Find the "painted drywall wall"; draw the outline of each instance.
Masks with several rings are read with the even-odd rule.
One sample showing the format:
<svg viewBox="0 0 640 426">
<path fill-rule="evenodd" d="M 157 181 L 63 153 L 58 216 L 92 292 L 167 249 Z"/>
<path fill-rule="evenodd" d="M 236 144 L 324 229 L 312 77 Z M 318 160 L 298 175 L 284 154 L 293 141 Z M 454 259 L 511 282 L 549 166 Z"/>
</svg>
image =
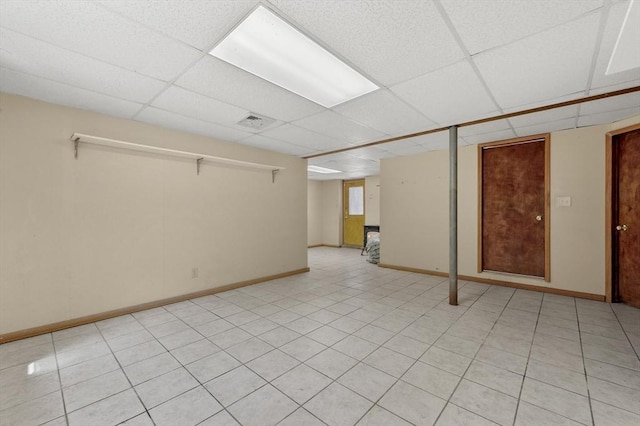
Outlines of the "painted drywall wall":
<svg viewBox="0 0 640 426">
<path fill-rule="evenodd" d="M 231 283 L 297 270 L 307 266 L 307 204 L 306 161 L 298 158 L 131 121 L 45 103 L 7 94 L 0 94 L 0 334 L 212 288 Z M 80 145 L 78 160 L 73 158 L 73 145 L 68 138 L 75 132 L 285 167 L 272 183 L 270 171 L 204 164 L 198 177 L 194 161 L 102 147 Z M 193 267 L 198 267 L 198 278 L 192 278 Z"/>
<path fill-rule="evenodd" d="M 380 225 L 380 176 L 369 176 L 365 178 L 365 225 Z"/>
<path fill-rule="evenodd" d="M 322 181 L 322 244 L 333 246 L 341 246 L 342 242 L 342 206 L 343 202 L 342 197 L 342 180 Z"/>
<path fill-rule="evenodd" d="M 320 181 L 309 180 L 307 186 L 308 201 L 307 208 L 308 219 L 307 222 L 307 242 L 308 246 L 316 246 L 322 244 L 323 231 L 322 208 L 322 182 Z"/>
<path fill-rule="evenodd" d="M 601 295 L 605 294 L 604 281 L 605 243 L 605 136 L 608 131 L 640 122 L 640 115 L 622 122 L 551 133 L 551 282 L 547 283 L 542 280 L 508 275 L 477 272 L 477 213 L 477 146 L 459 148 L 459 206 L 458 218 L 459 274 L 509 281 Z M 423 154 L 381 160 L 381 227 L 384 237 L 381 247 L 381 263 L 444 272 L 448 272 L 448 151 L 434 151 Z M 555 200 L 560 196 L 570 196 L 573 204 L 569 207 L 558 207 Z"/>
</svg>

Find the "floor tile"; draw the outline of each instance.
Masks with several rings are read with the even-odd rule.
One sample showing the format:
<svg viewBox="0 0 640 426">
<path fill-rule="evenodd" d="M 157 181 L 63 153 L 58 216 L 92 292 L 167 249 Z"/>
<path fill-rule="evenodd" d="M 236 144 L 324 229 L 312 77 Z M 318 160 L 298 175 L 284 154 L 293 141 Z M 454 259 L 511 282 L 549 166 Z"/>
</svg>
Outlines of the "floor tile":
<svg viewBox="0 0 640 426">
<path fill-rule="evenodd" d="M 223 410 L 199 424 L 199 426 L 241 426 L 228 412 Z"/>
<path fill-rule="evenodd" d="M 399 417 L 380 407 L 376 405 L 370 409 L 362 419 L 358 422 L 356 426 L 410 426 L 412 425 Z"/>
<path fill-rule="evenodd" d="M 113 352 L 116 352 L 148 341 L 155 340 L 154 336 L 146 330 L 140 330 L 134 332 L 123 335 L 112 339 L 108 339 L 107 342 Z"/>
<path fill-rule="evenodd" d="M 363 363 L 359 363 L 345 374 L 337 381 L 344 386 L 350 389 L 372 401 L 376 401 L 396 382 L 396 378 L 392 376 Z"/>
<path fill-rule="evenodd" d="M 531 350 L 530 358 L 533 359 L 563 368 L 571 370 L 579 373 L 584 371 L 584 366 L 583 359 L 581 356 L 568 353 L 556 348 L 550 347 L 543 347 L 534 345 Z"/>
<path fill-rule="evenodd" d="M 205 386 L 210 393 L 224 406 L 226 407 L 246 396 L 268 382 L 244 366 L 239 367 L 224 374 L 206 383 Z"/>
<path fill-rule="evenodd" d="M 286 327 L 297 332 L 301 334 L 306 334 L 324 325 L 321 323 L 305 317 L 303 317 L 285 324 L 285 328 Z"/>
<path fill-rule="evenodd" d="M 630 411 L 640 415 L 640 390 L 632 389 L 607 381 L 602 380 L 594 377 L 588 377 L 588 383 L 589 393 L 592 400 L 596 400 L 612 406 Z"/>
<path fill-rule="evenodd" d="M 167 351 L 159 342 L 155 340 L 147 342 L 119 351 L 114 353 L 114 354 L 118 361 L 123 366 L 127 366 L 161 354 Z"/>
<path fill-rule="evenodd" d="M 225 352 L 219 352 L 187 365 L 186 368 L 200 383 L 204 383 L 233 369 L 241 364 L 234 358 Z"/>
<path fill-rule="evenodd" d="M 123 371 L 119 369 L 109 373 L 76 384 L 66 388 L 63 391 L 65 401 L 66 411 L 71 412 L 81 408 L 112 395 L 119 393 L 131 387 Z"/>
<path fill-rule="evenodd" d="M 585 344 L 583 344 L 583 353 L 585 359 L 591 359 L 618 366 L 639 371 L 640 371 L 640 361 L 637 356 L 616 351 L 606 349 L 600 346 L 596 346 Z"/>
<path fill-rule="evenodd" d="M 572 392 L 587 396 L 587 387 L 586 378 L 584 374 L 554 366 L 550 364 L 543 363 L 532 359 L 529 361 L 526 376 L 539 381 L 568 390 Z"/>
<path fill-rule="evenodd" d="M 459 376 L 462 376 L 470 364 L 473 359 L 436 347 L 432 345 L 419 360 L 423 362 Z"/>
<path fill-rule="evenodd" d="M 352 334 L 363 327 L 367 325 L 367 323 L 350 317 L 345 316 L 330 323 L 329 325 L 334 328 L 344 332 L 348 334 Z"/>
<path fill-rule="evenodd" d="M 269 382 L 275 379 L 299 364 L 299 361 L 277 349 L 260 356 L 245 365 Z"/>
<path fill-rule="evenodd" d="M 150 410 L 149 413 L 156 426 L 173 426 L 177 425 L 186 426 L 196 425 L 215 414 L 223 408 L 220 405 L 203 387 L 199 386 L 156 407 Z"/>
<path fill-rule="evenodd" d="M 573 420 L 585 424 L 590 424 L 591 417 L 588 399 L 585 397 L 529 378 L 525 378 L 522 391 L 521 400 L 528 402 L 532 404 Z"/>
<path fill-rule="evenodd" d="M 228 410 L 243 426 L 272 426 L 278 423 L 298 408 L 297 404 L 271 385 L 267 384 L 229 407 Z"/>
<path fill-rule="evenodd" d="M 506 394 L 515 398 L 519 398 L 521 388 L 523 380 L 523 376 L 479 361 L 473 361 L 463 378 L 468 380 Z"/>
<path fill-rule="evenodd" d="M 260 318 L 240 326 L 243 330 L 255 336 L 257 336 L 272 330 L 280 326 L 278 324 L 268 320 L 264 318 Z"/>
<path fill-rule="evenodd" d="M 382 347 L 378 349 L 362 360 L 366 363 L 386 373 L 398 378 L 404 374 L 415 361 L 415 360 L 406 356 Z"/>
<path fill-rule="evenodd" d="M 144 413 L 138 415 L 121 423 L 119 426 L 154 426 L 153 422 L 149 416 L 145 411 Z M 66 425 L 66 421 L 64 424 Z"/>
<path fill-rule="evenodd" d="M 253 338 L 253 336 L 240 328 L 236 327 L 214 335 L 209 337 L 208 339 L 217 346 L 223 349 L 226 349 L 232 346 L 236 345 L 249 339 Z"/>
<path fill-rule="evenodd" d="M 379 345 L 353 335 L 350 335 L 339 342 L 333 345 L 333 349 L 337 350 L 357 360 L 361 360 L 378 348 Z"/>
<path fill-rule="evenodd" d="M 261 317 L 254 313 L 250 311 L 244 311 L 225 317 L 225 320 L 237 326 L 241 326 L 250 322 L 260 319 Z"/>
<path fill-rule="evenodd" d="M 347 425 L 355 424 L 369 409 L 373 403 L 352 391 L 337 383 L 333 383 L 309 401 L 303 407 L 330 426 Z"/>
<path fill-rule="evenodd" d="M 75 349 L 56 354 L 59 369 L 60 368 L 65 368 L 82 362 L 100 357 L 112 353 L 105 341 L 100 342 L 85 346 Z M 40 358 L 45 357 L 48 353 L 47 351 L 38 357 Z M 0 357 L 0 363 L 3 363 L 5 357 Z M 34 362 L 37 359 L 33 359 Z"/>
<path fill-rule="evenodd" d="M 458 338 L 454 336 L 450 335 L 444 334 L 434 343 L 434 346 L 471 358 L 473 358 L 478 351 L 481 345 L 480 343 L 475 342 Z"/>
<path fill-rule="evenodd" d="M 278 426 L 325 426 L 325 424 L 303 408 L 299 408 L 299 409 L 295 411 L 278 424 Z"/>
<path fill-rule="evenodd" d="M 286 373 L 281 376 L 272 382 L 273 385 L 292 399 L 299 404 L 303 404 L 331 383 L 331 379 L 306 365 L 302 364 Z"/>
<path fill-rule="evenodd" d="M 340 314 L 322 309 L 316 311 L 311 314 L 307 315 L 307 318 L 314 320 L 323 324 L 327 324 L 338 319 L 342 317 Z"/>
<path fill-rule="evenodd" d="M 399 381 L 383 396 L 379 403 L 379 405 L 396 415 L 416 425 L 432 425 L 436 420 L 445 406 L 446 401 L 424 391 L 405 382 Z"/>
<path fill-rule="evenodd" d="M 640 416 L 634 413 L 611 406 L 597 401 L 592 401 L 592 407 L 595 426 L 608 426 L 612 425 L 619 426 L 637 426 L 640 422 Z"/>
<path fill-rule="evenodd" d="M 69 426 L 104 425 L 118 424 L 134 417 L 144 412 L 144 407 L 133 390 L 133 388 L 109 397 L 71 413 L 68 416 Z"/>
<path fill-rule="evenodd" d="M 180 364 L 168 353 L 164 353 L 125 367 L 124 370 L 132 385 L 134 386 L 180 367 Z"/>
<path fill-rule="evenodd" d="M 517 404 L 517 399 L 502 393 L 478 384 L 463 379 L 456 390 L 451 400 L 451 402 L 465 409 L 501 425 L 511 425 L 514 420 Z"/>
<path fill-rule="evenodd" d="M 0 411 L 38 398 L 56 391 L 60 390 L 60 382 L 57 370 L 46 374 L 33 377 L 22 380 L 16 380 L 6 384 L 4 380 L 0 380 Z"/>
<path fill-rule="evenodd" d="M 61 391 L 56 391 L 51 393 L 21 404 L 13 406 L 7 409 L 0 411 L 0 419 L 2 425 L 36 425 L 44 423 L 64 415 L 64 409 Z"/>
<path fill-rule="evenodd" d="M 243 342 L 226 349 L 226 352 L 243 363 L 248 362 L 274 349 L 274 347 L 259 339 L 254 337 Z"/>
<path fill-rule="evenodd" d="M 281 326 L 268 332 L 262 334 L 258 337 L 264 341 L 275 347 L 280 347 L 296 339 L 302 335 L 294 331 Z"/>
<path fill-rule="evenodd" d="M 582 424 L 572 420 L 536 406 L 528 403 L 524 401 L 520 401 L 516 417 L 515 426 L 547 425 L 560 426 L 579 426 Z"/>
<path fill-rule="evenodd" d="M 430 346 L 429 344 L 401 335 L 397 335 L 389 340 L 383 346 L 410 357 L 416 359 L 420 357 Z"/>
<path fill-rule="evenodd" d="M 180 320 L 176 319 L 176 320 L 169 322 L 149 327 L 146 329 L 154 336 L 158 339 L 169 335 L 190 329 L 190 327 L 186 324 Z"/>
<path fill-rule="evenodd" d="M 306 364 L 327 376 L 333 379 L 337 378 L 356 364 L 358 361 L 340 352 L 330 348 L 328 348 L 304 362 Z"/>
<path fill-rule="evenodd" d="M 201 334 L 206 337 L 210 337 L 228 330 L 234 328 L 234 325 L 223 319 L 218 319 L 212 321 L 200 324 L 193 326 L 193 329 Z"/>
<path fill-rule="evenodd" d="M 362 328 L 354 333 L 353 335 L 377 344 L 380 345 L 384 343 L 392 337 L 394 336 L 394 333 L 390 331 L 371 325 L 367 325 Z"/>
<path fill-rule="evenodd" d="M 270 321 L 283 325 L 287 324 L 300 318 L 301 318 L 301 315 L 295 313 L 285 309 L 267 317 Z"/>
<path fill-rule="evenodd" d="M 172 350 L 171 353 L 181 364 L 185 365 L 193 362 L 212 354 L 219 352 L 221 349 L 208 340 L 207 339 L 203 339 Z"/>
<path fill-rule="evenodd" d="M 138 395 L 147 409 L 150 409 L 171 399 L 200 385 L 187 370 L 183 368 L 179 368 L 168 373 L 162 375 L 136 386 L 135 390 Z"/>
<path fill-rule="evenodd" d="M 460 377 L 422 362 L 418 361 L 400 378 L 402 380 L 443 399 L 448 400 L 460 380 Z"/>
<path fill-rule="evenodd" d="M 299 338 L 280 347 L 280 350 L 302 362 L 303 362 L 327 348 L 325 346 L 304 336 Z"/>
<path fill-rule="evenodd" d="M 330 346 L 336 343 L 344 338 L 348 336 L 348 334 L 341 331 L 333 328 L 329 326 L 323 326 L 307 334 L 307 338 L 308 337 L 316 341 L 325 345 Z"/>
<path fill-rule="evenodd" d="M 448 403 L 436 423 L 436 426 L 495 426 L 495 423 L 476 414 L 455 405 L 456 404 Z M 532 426 L 537 423 L 531 423 Z"/>
<path fill-rule="evenodd" d="M 637 390 L 640 390 L 640 372 L 638 371 L 625 368 L 589 359 L 584 359 L 587 374 L 589 377 L 593 377 L 608 381 Z"/>
</svg>

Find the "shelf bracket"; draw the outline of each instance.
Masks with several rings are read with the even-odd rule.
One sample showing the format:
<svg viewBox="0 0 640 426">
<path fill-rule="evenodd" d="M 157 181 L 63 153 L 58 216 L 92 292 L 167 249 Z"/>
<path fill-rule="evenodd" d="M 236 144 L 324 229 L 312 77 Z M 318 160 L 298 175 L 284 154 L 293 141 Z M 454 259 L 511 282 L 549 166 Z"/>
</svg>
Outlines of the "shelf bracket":
<svg viewBox="0 0 640 426">
<path fill-rule="evenodd" d="M 76 137 L 74 141 L 74 159 L 77 159 L 78 157 L 78 153 L 79 137 Z"/>
<path fill-rule="evenodd" d="M 280 169 L 273 169 L 272 172 L 272 183 L 275 183 L 275 178 L 278 173 L 279 173 Z"/>
<path fill-rule="evenodd" d="M 197 158 L 196 161 L 196 165 L 197 175 L 201 174 L 200 173 L 201 162 L 205 159 L 203 158 Z"/>
</svg>

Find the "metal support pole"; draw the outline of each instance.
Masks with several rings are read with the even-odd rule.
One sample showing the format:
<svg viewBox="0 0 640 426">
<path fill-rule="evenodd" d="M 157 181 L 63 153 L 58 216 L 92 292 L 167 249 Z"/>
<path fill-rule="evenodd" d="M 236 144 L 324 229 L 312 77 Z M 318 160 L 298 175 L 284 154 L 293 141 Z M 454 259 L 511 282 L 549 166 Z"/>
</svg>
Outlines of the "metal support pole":
<svg viewBox="0 0 640 426">
<path fill-rule="evenodd" d="M 457 244 L 458 240 L 457 235 L 457 185 L 458 178 L 457 167 L 457 151 L 458 143 L 457 126 L 449 126 L 449 181 L 450 185 L 449 202 L 449 297 L 449 305 L 458 305 L 458 267 Z"/>
</svg>

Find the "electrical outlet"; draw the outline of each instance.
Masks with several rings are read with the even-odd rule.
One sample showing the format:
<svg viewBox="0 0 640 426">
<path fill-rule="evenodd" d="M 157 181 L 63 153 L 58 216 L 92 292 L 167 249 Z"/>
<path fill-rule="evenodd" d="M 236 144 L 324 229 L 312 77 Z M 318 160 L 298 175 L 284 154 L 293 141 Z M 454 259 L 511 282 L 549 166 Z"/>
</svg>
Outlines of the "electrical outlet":
<svg viewBox="0 0 640 426">
<path fill-rule="evenodd" d="M 192 278 L 198 278 L 198 274 L 199 272 L 197 267 L 193 267 L 192 270 L 192 275 L 191 273 Z"/>
<path fill-rule="evenodd" d="M 571 197 L 569 196 L 559 196 L 561 197 L 557 197 L 556 200 L 557 207 L 570 207 L 571 205 Z"/>
</svg>

